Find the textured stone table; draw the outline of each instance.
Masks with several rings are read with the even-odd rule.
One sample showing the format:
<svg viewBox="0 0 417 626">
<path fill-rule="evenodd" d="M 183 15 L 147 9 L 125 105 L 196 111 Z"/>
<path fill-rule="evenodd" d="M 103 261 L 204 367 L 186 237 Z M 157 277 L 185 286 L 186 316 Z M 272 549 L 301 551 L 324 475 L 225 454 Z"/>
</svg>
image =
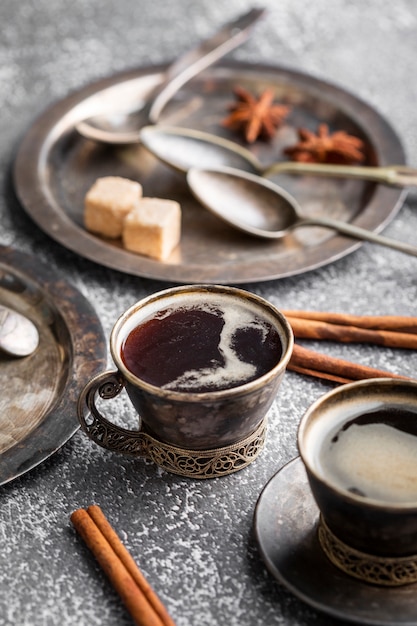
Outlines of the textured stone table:
<svg viewBox="0 0 417 626">
<path fill-rule="evenodd" d="M 258 460 L 242 472 L 220 479 L 200 482 L 171 476 L 148 463 L 120 458 L 94 445 L 80 431 L 48 461 L 0 490 L 0 624 L 25 626 L 126 625 L 131 621 L 113 590 L 72 528 L 68 518 L 74 509 L 96 502 L 101 505 L 180 626 L 254 625 L 323 626 L 337 621 L 308 607 L 272 578 L 261 561 L 251 528 L 255 503 L 266 482 L 285 463 L 296 456 L 296 426 L 306 407 L 331 387 L 319 381 L 288 373 L 270 415 L 267 445 Z M 67 251 L 34 226 L 13 195 L 9 170 L 16 148 L 32 120 L 51 103 L 93 80 L 126 68 L 168 61 L 219 25 L 250 6 L 249 0 L 197 2 L 190 0 L 117 0 L 38 0 L 3 0 L 0 6 L 0 179 L 0 243 L 34 255 L 73 283 L 93 303 L 107 336 L 118 315 L 132 302 L 167 285 L 165 283 L 129 276 L 96 265 Z M 279 63 L 346 87 L 388 118 L 401 139 L 409 162 L 417 165 L 417 83 L 415 76 L 417 15 L 414 0 L 385 1 L 264 0 L 269 12 L 248 42 L 231 56 L 249 62 Z M 283 308 L 315 308 L 359 313 L 416 314 L 417 290 L 416 259 L 367 243 L 352 254 L 324 268 L 295 277 L 245 286 Z M 365 346 L 329 346 L 321 349 L 380 368 L 413 376 L 417 366 L 417 354 Z M 386 229 L 386 234 L 417 245 L 417 195 L 410 190 L 401 212 Z"/>
</svg>

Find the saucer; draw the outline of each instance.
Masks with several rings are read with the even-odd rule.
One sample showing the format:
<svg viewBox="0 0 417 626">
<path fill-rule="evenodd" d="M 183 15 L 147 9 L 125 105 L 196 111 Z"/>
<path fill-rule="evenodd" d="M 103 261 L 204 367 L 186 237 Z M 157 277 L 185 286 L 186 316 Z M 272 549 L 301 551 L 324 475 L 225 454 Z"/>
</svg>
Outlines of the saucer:
<svg viewBox="0 0 417 626">
<path fill-rule="evenodd" d="M 362 624 L 392 626 L 417 626 L 417 583 L 395 588 L 387 588 L 364 583 L 345 574 L 339 570 L 327 559 L 318 542 L 317 531 L 319 511 L 311 494 L 303 463 L 299 457 L 286 465 L 273 476 L 263 489 L 255 508 L 254 523 L 255 534 L 263 560 L 272 575 L 305 603 L 336 618 Z"/>
</svg>

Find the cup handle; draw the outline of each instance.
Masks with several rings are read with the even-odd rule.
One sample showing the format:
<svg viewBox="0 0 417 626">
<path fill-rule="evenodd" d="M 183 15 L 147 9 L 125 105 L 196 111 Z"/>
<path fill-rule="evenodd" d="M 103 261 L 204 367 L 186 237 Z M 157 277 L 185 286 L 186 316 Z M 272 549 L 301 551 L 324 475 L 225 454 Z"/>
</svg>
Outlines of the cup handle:
<svg viewBox="0 0 417 626">
<path fill-rule="evenodd" d="M 103 372 L 89 381 L 80 394 L 77 406 L 77 414 L 82 429 L 93 442 L 108 450 L 135 456 L 147 456 L 148 435 L 140 430 L 134 431 L 117 426 L 104 417 L 96 407 L 95 400 L 97 393 L 104 400 L 115 398 L 124 389 L 124 379 L 118 370 Z"/>
</svg>

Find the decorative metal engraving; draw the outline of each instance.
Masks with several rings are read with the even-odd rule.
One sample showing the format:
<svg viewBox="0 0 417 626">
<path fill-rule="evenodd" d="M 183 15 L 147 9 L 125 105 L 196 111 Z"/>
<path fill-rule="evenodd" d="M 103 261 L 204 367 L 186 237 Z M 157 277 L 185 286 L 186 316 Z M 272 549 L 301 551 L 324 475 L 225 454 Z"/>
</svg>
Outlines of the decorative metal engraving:
<svg viewBox="0 0 417 626">
<path fill-rule="evenodd" d="M 100 413 L 95 404 L 95 395 L 97 394 L 105 400 L 111 399 L 117 396 L 124 388 L 124 380 L 118 371 L 110 371 L 97 375 L 84 389 L 78 400 L 78 417 L 83 431 L 97 444 L 109 450 L 139 456 L 143 456 L 144 436 L 142 432 L 137 432 L 122 428 L 111 423 Z"/>
<path fill-rule="evenodd" d="M 347 574 L 368 583 L 386 586 L 398 586 L 417 582 L 417 555 L 402 557 L 381 557 L 361 552 L 347 545 L 338 539 L 330 530 L 321 516 L 318 529 L 318 536 L 320 544 L 324 552 L 331 562 Z"/>
<path fill-rule="evenodd" d="M 264 445 L 266 433 L 266 420 L 264 420 L 250 436 L 241 441 L 227 447 L 198 451 L 174 447 L 159 441 L 145 434 L 146 442 L 144 446 L 143 455 L 168 471 L 182 476 L 202 479 L 223 476 L 233 473 L 247 466 L 256 459 Z"/>
</svg>

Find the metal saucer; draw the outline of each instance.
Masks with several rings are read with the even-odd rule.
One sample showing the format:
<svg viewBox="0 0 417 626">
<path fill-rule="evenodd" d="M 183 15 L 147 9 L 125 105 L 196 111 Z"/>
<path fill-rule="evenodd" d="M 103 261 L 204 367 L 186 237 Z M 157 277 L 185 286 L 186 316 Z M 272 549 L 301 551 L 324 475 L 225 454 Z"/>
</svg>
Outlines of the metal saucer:
<svg viewBox="0 0 417 626">
<path fill-rule="evenodd" d="M 107 360 L 106 342 L 102 326 L 92 305 L 79 291 L 51 268 L 32 255 L 21 252 L 13 248 L 0 245 L 0 304 L 21 314 L 33 321 L 39 333 L 39 345 L 33 353 L 23 358 L 10 357 L 5 353 L 0 353 L 0 378 L 2 382 L 0 401 L 0 486 L 12 481 L 42 463 L 56 452 L 75 434 L 79 427 L 76 415 L 76 400 L 86 380 L 95 375 L 105 367 Z"/>
<path fill-rule="evenodd" d="M 400 626 L 417 626 L 417 583 L 395 588 L 388 588 L 371 585 L 350 577 L 339 570 L 329 561 L 321 549 L 317 537 L 318 509 L 311 494 L 302 460 L 298 457 L 279 470 L 265 486 L 256 505 L 254 519 L 254 528 L 261 555 L 270 573 L 300 599 L 316 609 L 340 619 L 365 625 Z"/>
</svg>

